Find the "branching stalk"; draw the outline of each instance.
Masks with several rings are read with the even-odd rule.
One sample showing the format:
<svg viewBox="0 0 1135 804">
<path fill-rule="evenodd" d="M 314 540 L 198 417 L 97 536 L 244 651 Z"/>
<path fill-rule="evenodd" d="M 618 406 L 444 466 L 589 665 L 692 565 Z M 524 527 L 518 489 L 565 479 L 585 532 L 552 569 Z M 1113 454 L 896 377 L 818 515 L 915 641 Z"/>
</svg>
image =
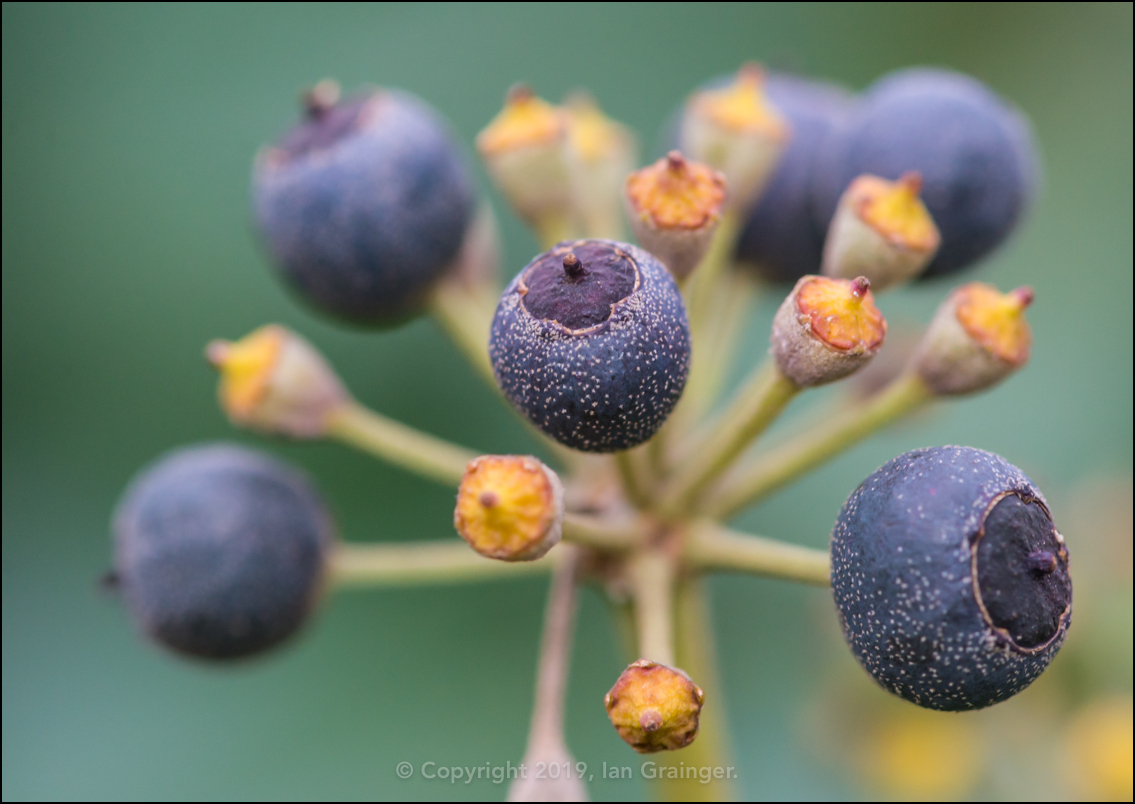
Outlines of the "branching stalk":
<svg viewBox="0 0 1135 804">
<path fill-rule="evenodd" d="M 665 488 L 662 495 L 662 515 L 668 518 L 687 510 L 695 500 L 776 418 L 788 403 L 801 389 L 782 374 L 771 360 L 755 371 L 737 393 L 704 442 L 698 446 L 688 462 Z"/>
<path fill-rule="evenodd" d="M 489 559 L 475 553 L 462 541 L 455 539 L 405 543 L 337 543 L 330 554 L 328 575 L 329 585 L 336 589 L 379 586 L 398 586 L 483 581 L 526 577 L 547 573 L 559 562 L 562 551 L 556 548 L 544 558 L 533 562 L 506 562 Z"/>
<path fill-rule="evenodd" d="M 683 557 L 694 569 L 740 572 L 780 578 L 809 584 L 830 586 L 830 558 L 828 552 L 737 532 L 707 521 L 697 524 L 691 531 L 685 544 Z"/>
<path fill-rule="evenodd" d="M 328 420 L 327 435 L 343 443 L 373 454 L 391 463 L 446 485 L 458 485 L 469 461 L 477 457 L 477 453 L 420 431 L 370 410 L 355 402 L 348 402 Z"/>
<path fill-rule="evenodd" d="M 646 535 L 639 523 L 634 521 L 626 522 L 613 522 L 607 518 L 581 514 L 567 513 L 563 523 L 563 541 L 600 550 L 619 552 L 629 551 L 642 544 Z"/>
<path fill-rule="evenodd" d="M 906 372 L 873 397 L 824 422 L 817 423 L 795 438 L 759 457 L 748 466 L 740 468 L 725 480 L 719 492 L 711 496 L 704 507 L 704 512 L 713 518 L 726 519 L 809 472 L 884 427 L 926 406 L 934 397 L 917 375 Z"/>
</svg>

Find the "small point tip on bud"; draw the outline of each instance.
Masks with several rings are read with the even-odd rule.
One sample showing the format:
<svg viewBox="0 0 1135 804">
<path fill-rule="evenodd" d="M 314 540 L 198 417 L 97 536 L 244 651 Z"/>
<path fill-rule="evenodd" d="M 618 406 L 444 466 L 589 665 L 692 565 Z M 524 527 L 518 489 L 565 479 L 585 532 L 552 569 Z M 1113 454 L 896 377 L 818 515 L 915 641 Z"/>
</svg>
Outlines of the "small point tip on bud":
<svg viewBox="0 0 1135 804">
<path fill-rule="evenodd" d="M 302 93 L 301 100 L 307 115 L 313 118 L 318 118 L 330 111 L 339 101 L 341 93 L 341 88 L 339 83 L 333 79 L 328 78 L 320 81 Z"/>
<path fill-rule="evenodd" d="M 741 65 L 737 72 L 736 78 L 739 83 L 758 85 L 763 82 L 764 76 L 764 69 L 757 61 L 749 61 Z"/>
<path fill-rule="evenodd" d="M 1029 307 L 1035 299 L 1035 290 L 1030 286 L 1020 286 L 1009 293 L 1016 301 L 1022 311 Z"/>
<path fill-rule="evenodd" d="M 486 490 L 479 495 L 479 502 L 483 508 L 492 508 L 500 503 L 500 497 L 494 492 Z"/>
<path fill-rule="evenodd" d="M 677 150 L 672 150 L 666 155 L 667 164 L 670 170 L 679 171 L 686 167 L 687 163 L 685 158 L 681 152 Z"/>
<path fill-rule="evenodd" d="M 511 104 L 520 103 L 532 99 L 535 94 L 531 86 L 523 82 L 517 82 L 510 87 L 506 94 L 506 103 Z"/>
<path fill-rule="evenodd" d="M 205 351 L 205 356 L 209 363 L 218 369 L 222 367 L 230 352 L 232 344 L 230 342 L 220 339 L 215 339 L 207 344 Z"/>
<path fill-rule="evenodd" d="M 563 267 L 565 272 L 569 277 L 578 278 L 582 276 L 585 272 L 584 266 L 577 256 L 572 252 L 568 252 L 563 259 Z"/>
<path fill-rule="evenodd" d="M 655 732 L 661 727 L 663 720 L 661 715 L 656 709 L 648 709 L 641 714 L 639 721 L 643 730 L 649 733 Z"/>
<path fill-rule="evenodd" d="M 870 280 L 864 276 L 860 276 L 851 281 L 851 293 L 855 298 L 860 299 L 864 297 L 870 288 Z"/>
<path fill-rule="evenodd" d="M 921 173 L 917 171 L 909 171 L 902 174 L 897 183 L 904 188 L 909 191 L 912 195 L 917 196 L 921 193 L 923 185 L 923 179 Z"/>
<path fill-rule="evenodd" d="M 1045 550 L 1038 550 L 1030 553 L 1027 557 L 1027 561 L 1030 568 L 1033 572 L 1044 575 L 1049 574 L 1055 570 L 1057 562 L 1056 557 L 1053 553 Z"/>
</svg>

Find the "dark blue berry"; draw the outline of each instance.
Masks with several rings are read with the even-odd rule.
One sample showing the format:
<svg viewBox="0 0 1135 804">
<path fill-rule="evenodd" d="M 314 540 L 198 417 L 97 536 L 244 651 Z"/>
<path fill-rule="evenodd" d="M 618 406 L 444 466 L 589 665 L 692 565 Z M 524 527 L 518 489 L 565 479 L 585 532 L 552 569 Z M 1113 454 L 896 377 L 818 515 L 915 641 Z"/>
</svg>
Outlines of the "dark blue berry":
<svg viewBox="0 0 1135 804">
<path fill-rule="evenodd" d="M 678 401 L 687 379 L 690 353 L 689 325 L 681 295 L 669 271 L 650 254 L 629 244 L 603 240 L 564 242 L 538 256 L 516 276 L 503 295 L 496 312 L 490 338 L 490 355 L 498 382 L 510 401 L 541 430 L 569 447 L 590 452 L 609 452 L 630 448 L 652 437 Z"/>
<path fill-rule="evenodd" d="M 857 102 L 850 93 L 834 85 L 787 74 L 769 73 L 764 88 L 772 104 L 790 122 L 791 136 L 773 174 L 754 207 L 749 212 L 737 245 L 737 261 L 752 266 L 765 279 L 795 283 L 802 275 L 819 273 L 827 224 L 821 225 L 811 214 L 811 176 L 819 150 L 831 131 L 847 123 Z"/>
<path fill-rule="evenodd" d="M 858 661 L 884 688 L 920 706 L 941 710 L 977 709 L 1003 701 L 1025 688 L 1046 668 L 1064 640 L 1070 622 L 1072 595 L 1067 550 L 1041 493 L 1021 471 L 995 454 L 968 447 L 939 447 L 912 451 L 892 460 L 866 479 L 843 506 L 831 539 L 832 584 L 844 634 Z"/>
<path fill-rule="evenodd" d="M 400 91 L 380 90 L 325 107 L 313 106 L 304 120 L 273 147 L 266 148 L 256 161 L 252 190 L 256 223 L 284 279 L 305 301 L 338 318 L 364 325 L 391 325 L 421 311 L 429 290 L 456 258 L 473 211 L 473 184 L 464 157 L 440 116 L 418 98 Z"/>
<path fill-rule="evenodd" d="M 941 232 L 941 248 L 923 275 L 927 277 L 958 271 L 986 255 L 1008 236 L 1025 211 L 1034 192 L 1038 165 L 1029 125 L 1024 117 L 976 79 L 944 70 L 914 67 L 884 76 L 867 90 L 862 105 L 847 126 L 834 129 L 827 136 L 817 165 L 812 173 L 813 211 L 816 225 L 827 229 L 840 196 L 855 176 L 868 173 L 894 180 L 910 170 L 920 172 L 923 182 L 922 198 Z"/>
<path fill-rule="evenodd" d="M 181 653 L 209 659 L 231 659 L 261 652 L 291 636 L 309 615 L 318 595 L 333 525 L 319 497 L 303 476 L 261 453 L 231 445 L 207 445 L 177 450 L 146 469 L 132 482 L 118 508 L 114 525 L 115 581 L 133 618 L 145 633 L 163 645 Z"/>
</svg>

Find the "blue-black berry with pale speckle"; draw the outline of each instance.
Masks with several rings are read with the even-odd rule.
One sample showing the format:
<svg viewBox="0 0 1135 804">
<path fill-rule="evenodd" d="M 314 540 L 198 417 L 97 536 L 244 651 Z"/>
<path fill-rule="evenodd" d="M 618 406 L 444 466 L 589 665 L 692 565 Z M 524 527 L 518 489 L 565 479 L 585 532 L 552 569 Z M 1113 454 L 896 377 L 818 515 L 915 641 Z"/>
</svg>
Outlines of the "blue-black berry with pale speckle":
<svg viewBox="0 0 1135 804">
<path fill-rule="evenodd" d="M 922 198 L 941 233 L 941 247 L 922 276 L 929 277 L 958 271 L 988 254 L 1010 234 L 1028 207 L 1035 190 L 1040 166 L 1027 119 L 975 78 L 940 69 L 912 68 L 886 75 L 867 90 L 863 102 L 848 125 L 829 132 L 811 177 L 815 224 L 827 229 L 842 193 L 856 176 L 867 173 L 895 180 L 908 171 L 919 171 L 923 180 Z"/>
<path fill-rule="evenodd" d="M 301 626 L 317 600 L 334 526 L 320 498 L 303 476 L 263 454 L 233 445 L 206 445 L 177 450 L 143 471 L 131 484 L 119 506 L 114 523 L 114 579 L 133 618 L 142 631 L 161 644 L 183 654 L 213 660 L 233 659 L 259 653 L 285 640 Z"/>
<path fill-rule="evenodd" d="M 1065 639 L 1071 616 L 1072 598 L 1067 549 L 1040 491 L 1021 471 L 997 455 L 969 447 L 938 447 L 912 451 L 890 461 L 865 480 L 844 505 L 834 529 L 831 546 L 833 592 L 845 636 L 858 661 L 885 689 L 923 707 L 952 711 L 977 709 L 1003 701 L 1027 687 L 1047 666 Z"/>
<path fill-rule="evenodd" d="M 456 259 L 473 212 L 473 184 L 464 156 L 439 115 L 415 96 L 385 88 L 334 103 L 310 103 L 308 117 L 276 144 L 261 151 L 255 166 L 252 189 L 255 220 L 283 279 L 300 297 L 322 311 L 356 324 L 379 326 L 393 325 L 421 311 L 431 288 Z"/>
<path fill-rule="evenodd" d="M 490 356 L 498 382 L 508 399 L 537 427 L 566 446 L 587 452 L 609 452 L 627 449 L 650 439 L 672 411 L 687 381 L 690 355 L 689 325 L 681 295 L 669 271 L 649 253 L 628 244 L 604 240 L 563 242 L 537 257 L 517 275 L 502 296 L 493 321 L 490 339 Z"/>
<path fill-rule="evenodd" d="M 789 120 L 792 135 L 779 160 L 772 176 L 754 207 L 749 211 L 737 244 L 737 261 L 754 268 L 764 278 L 777 281 L 794 282 L 804 275 L 819 273 L 827 224 L 820 226 L 811 213 L 812 172 L 820 149 L 832 131 L 846 125 L 857 102 L 853 95 L 838 86 L 785 73 L 769 73 L 764 88 L 773 106 Z"/>
</svg>

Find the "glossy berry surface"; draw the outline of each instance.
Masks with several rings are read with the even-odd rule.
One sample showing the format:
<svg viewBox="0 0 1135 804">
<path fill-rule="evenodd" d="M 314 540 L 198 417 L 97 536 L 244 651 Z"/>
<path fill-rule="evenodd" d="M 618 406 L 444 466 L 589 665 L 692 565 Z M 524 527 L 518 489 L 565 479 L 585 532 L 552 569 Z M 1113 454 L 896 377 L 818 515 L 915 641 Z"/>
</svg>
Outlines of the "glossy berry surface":
<svg viewBox="0 0 1135 804">
<path fill-rule="evenodd" d="M 301 475 L 260 453 L 231 445 L 207 445 L 177 450 L 143 471 L 132 483 L 119 506 L 114 524 L 115 578 L 129 610 L 141 630 L 161 644 L 181 653 L 208 659 L 232 659 L 262 652 L 289 637 L 304 622 L 316 599 L 333 525 L 317 494 Z"/>
<path fill-rule="evenodd" d="M 273 147 L 266 148 L 257 159 L 252 187 L 255 221 L 284 281 L 304 300 L 334 317 L 365 325 L 392 325 L 420 311 L 430 288 L 456 259 L 473 211 L 473 183 L 462 153 L 440 116 L 415 96 L 392 90 L 381 90 L 351 98 L 325 109 L 315 110 Z"/>
<path fill-rule="evenodd" d="M 969 447 L 939 447 L 912 451 L 893 459 L 867 478 L 845 503 L 832 535 L 832 586 L 845 636 L 859 662 L 884 688 L 920 706 L 942 710 L 977 709 L 1003 701 L 1028 686 L 1044 670 L 1063 642 L 1070 622 L 1072 597 L 1067 550 L 1041 493 L 1021 471 L 997 455 Z"/>
<path fill-rule="evenodd" d="M 669 415 L 684 388 L 689 369 L 690 337 L 685 307 L 675 281 L 665 267 L 649 253 L 628 244 L 603 240 L 564 242 L 537 257 L 517 275 L 502 296 L 492 324 L 490 355 L 497 380 L 508 399 L 536 426 L 565 445 L 582 451 L 607 452 L 626 449 L 649 439 Z"/>
<path fill-rule="evenodd" d="M 811 215 L 812 173 L 818 160 L 819 151 L 832 131 L 846 124 L 857 102 L 850 93 L 835 85 L 783 73 L 769 73 L 764 88 L 770 101 L 789 122 L 791 135 L 772 176 L 754 207 L 749 211 L 737 245 L 737 260 L 753 267 L 766 279 L 793 282 L 807 274 L 819 273 L 827 224 L 819 221 Z"/>
<path fill-rule="evenodd" d="M 1037 158 L 1028 124 L 1024 117 L 976 79 L 944 70 L 914 67 L 884 76 L 866 91 L 862 105 L 847 126 L 831 131 L 821 149 L 821 160 L 811 174 L 815 223 L 826 230 L 841 195 L 855 177 L 867 173 L 896 181 L 904 172 L 918 171 L 923 179 L 922 198 L 941 233 L 941 246 L 922 276 L 927 277 L 955 272 L 984 257 L 1009 235 L 1029 205 L 1036 184 Z"/>
</svg>

